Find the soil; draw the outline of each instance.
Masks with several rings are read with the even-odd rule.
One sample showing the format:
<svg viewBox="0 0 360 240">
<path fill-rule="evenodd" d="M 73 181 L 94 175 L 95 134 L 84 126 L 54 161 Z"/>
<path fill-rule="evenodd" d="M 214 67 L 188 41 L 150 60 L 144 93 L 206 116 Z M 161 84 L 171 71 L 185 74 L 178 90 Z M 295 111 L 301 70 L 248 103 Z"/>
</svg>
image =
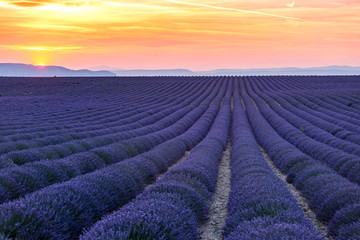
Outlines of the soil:
<svg viewBox="0 0 360 240">
<path fill-rule="evenodd" d="M 264 149 L 260 146 L 259 146 L 264 157 L 267 162 L 276 175 L 276 176 L 280 178 L 288 188 L 295 198 L 304 213 L 313 224 L 315 227 L 321 234 L 325 239 L 333 239 L 332 237 L 328 235 L 327 230 L 327 225 L 325 222 L 319 221 L 316 217 L 316 215 L 312 209 L 308 206 L 308 202 L 304 196 L 302 196 L 301 192 L 297 190 L 294 186 L 286 181 L 286 174 L 282 173 L 274 164 Z"/>
<path fill-rule="evenodd" d="M 231 188 L 231 184 L 230 180 L 231 176 L 230 161 L 230 155 L 231 145 L 230 140 L 223 154 L 223 156 L 219 164 L 218 179 L 214 196 L 213 200 L 211 204 L 208 221 L 207 221 L 200 225 L 201 239 L 206 240 L 218 240 L 223 239 L 222 234 L 222 229 L 225 224 L 225 220 L 227 216 L 227 205 L 229 194 Z"/>
</svg>

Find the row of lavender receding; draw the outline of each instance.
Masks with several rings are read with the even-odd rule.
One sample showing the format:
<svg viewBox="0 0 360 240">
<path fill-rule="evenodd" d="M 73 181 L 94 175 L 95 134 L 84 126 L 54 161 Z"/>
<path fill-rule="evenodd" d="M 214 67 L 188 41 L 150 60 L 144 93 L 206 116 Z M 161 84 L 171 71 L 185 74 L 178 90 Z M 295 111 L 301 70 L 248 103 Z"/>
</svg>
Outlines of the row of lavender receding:
<svg viewBox="0 0 360 240">
<path fill-rule="evenodd" d="M 69 96 L 53 96 L 58 92 L 49 87 L 49 95 L 42 96 L 30 95 L 25 97 L 21 96 L 11 97 L 5 106 L 5 110 L 10 110 L 9 117 L 21 116 L 21 118 L 14 118 L 12 122 L 2 122 L 1 125 L 6 135 L 24 131 L 23 127 L 25 124 L 29 127 L 27 132 L 34 130 L 44 130 L 51 129 L 55 130 L 65 129 L 69 126 L 72 127 L 87 126 L 88 122 L 101 120 L 101 116 L 110 117 L 112 111 L 118 112 L 122 109 L 132 111 L 137 111 L 136 107 L 145 107 L 147 104 L 143 101 L 146 99 L 154 104 L 164 95 L 164 90 L 168 90 L 169 86 L 163 86 L 151 87 L 145 84 L 140 88 L 137 84 L 126 85 L 126 91 L 133 95 L 130 99 L 130 95 L 118 94 L 95 94 L 97 89 L 85 89 L 89 92 L 84 96 L 85 88 L 78 88 L 78 94 L 82 96 L 75 95 Z M 17 84 L 21 87 L 27 81 L 31 81 L 31 79 L 25 79 Z M 41 126 L 36 122 L 31 121 L 35 118 L 43 123 Z M 115 90 L 124 84 L 117 84 L 113 86 Z M 135 90 L 135 88 L 145 90 L 143 93 Z M 58 120 L 62 125 L 56 126 Z M 44 83 L 39 81 L 38 85 L 40 86 Z"/>
<path fill-rule="evenodd" d="M 69 141 L 65 143 L 50 145 L 43 147 L 36 147 L 26 150 L 13 151 L 6 154 L 1 155 L 1 160 L 19 165 L 29 162 L 34 162 L 43 159 L 54 159 L 61 158 L 83 151 L 87 151 L 93 148 L 102 146 L 117 142 L 158 131 L 175 123 L 178 119 L 182 117 L 195 106 L 203 101 L 211 92 L 212 88 L 210 88 L 206 91 L 201 91 L 193 93 L 191 97 L 188 96 L 189 99 L 183 99 L 187 104 L 186 106 L 180 105 L 175 106 L 162 111 L 155 115 L 156 118 L 146 118 L 146 121 L 135 122 L 135 125 L 131 123 L 126 125 L 121 125 L 121 129 L 116 129 L 108 134 L 92 137 L 85 137 L 81 140 Z"/>
<path fill-rule="evenodd" d="M 154 126 L 143 127 L 144 131 L 142 136 L 140 133 L 125 141 L 120 138 L 121 134 L 116 135 L 115 143 L 110 144 L 106 146 L 89 149 L 85 152 L 56 160 L 44 160 L 4 169 L 0 170 L 0 180 L 5 183 L 1 189 L 0 194 L 0 202 L 4 202 L 10 200 L 52 184 L 68 180 L 76 176 L 96 170 L 115 163 L 127 158 L 132 157 L 149 150 L 159 144 L 181 134 L 189 128 L 199 117 L 205 110 L 215 96 L 220 86 L 219 82 L 213 92 L 211 88 L 201 97 L 185 108 L 182 108 L 177 112 L 166 117 L 171 119 L 172 123 L 164 125 L 161 120 L 155 123 L 160 126 L 153 132 Z M 100 139 L 99 143 L 106 142 L 104 139 Z M 207 101 L 203 101 L 205 96 Z M 200 106 L 201 102 L 205 103 Z"/>
<path fill-rule="evenodd" d="M 60 184 L 55 184 L 14 201 L 0 205 L 1 210 L 0 231 L 5 237 L 12 237 L 24 239 L 65 239 L 77 237 L 84 228 L 91 226 L 105 214 L 112 211 L 126 203 L 142 191 L 147 183 L 153 180 L 155 176 L 166 169 L 183 155 L 187 148 L 191 148 L 204 137 L 217 113 L 225 88 L 221 87 L 219 95 L 214 90 L 210 95 L 217 96 L 213 104 L 208 108 L 213 98 L 208 98 L 198 107 L 194 109 L 185 122 L 172 125 L 172 131 L 168 130 L 164 132 L 163 136 L 169 136 L 170 140 L 137 157 L 126 160 L 89 174 L 82 175 Z M 183 129 L 187 121 L 192 126 L 187 131 L 175 138 L 176 129 Z M 189 121 L 193 117 L 197 123 Z"/>
<path fill-rule="evenodd" d="M 348 143 L 344 147 L 344 143 L 334 142 L 338 139 L 332 135 L 324 136 L 323 131 L 315 127 L 311 127 L 310 125 L 300 125 L 305 129 L 297 128 L 292 125 L 294 119 L 290 119 L 290 113 L 286 113 L 279 115 L 264 103 L 264 101 L 257 95 L 253 94 L 252 98 L 253 98 L 263 115 L 279 135 L 306 154 L 319 161 L 323 162 L 343 176 L 347 178 L 351 181 L 360 184 L 360 176 L 353 171 L 360 168 L 360 149 L 358 145 Z M 331 142 L 339 148 L 346 147 L 352 154 L 348 153 L 342 149 L 337 149 L 327 142 Z M 314 138 L 314 139 L 306 135 L 305 128 L 310 128 L 311 134 Z M 325 138 L 325 144 L 316 138 Z"/>
<path fill-rule="evenodd" d="M 330 222 L 328 224 L 330 233 L 340 239 L 356 239 L 360 234 L 358 230 L 360 219 L 359 209 L 360 205 L 360 188 L 358 184 L 352 183 L 338 174 L 333 170 L 300 151 L 300 150 L 279 136 L 277 132 L 273 129 L 265 119 L 269 119 L 267 115 L 262 116 L 260 112 L 255 107 L 253 103 L 246 94 L 244 89 L 248 90 L 249 93 L 256 98 L 255 94 L 248 83 L 246 88 L 244 82 L 240 81 L 242 85 L 242 91 L 248 114 L 251 123 L 256 137 L 258 141 L 264 148 L 281 171 L 285 172 L 288 176 L 287 180 L 295 185 L 296 188 L 306 197 L 309 202 L 309 206 L 314 209 L 319 220 Z"/>
<path fill-rule="evenodd" d="M 167 89 L 163 86 L 159 89 L 146 89 L 150 92 L 142 97 L 143 104 L 135 104 L 132 99 L 106 99 L 101 98 L 90 107 L 73 113 L 69 116 L 66 112 L 60 111 L 55 113 L 46 111 L 51 105 L 43 109 L 45 116 L 50 115 L 55 115 L 50 118 L 45 118 L 36 116 L 38 121 L 44 121 L 39 128 L 39 124 L 31 125 L 25 129 L 9 130 L 11 129 L 8 125 L 2 132 L 1 142 L 9 140 L 15 141 L 23 139 L 27 139 L 55 135 L 72 132 L 80 132 L 99 129 L 127 124 L 140 120 L 147 116 L 155 114 L 159 108 L 165 109 L 180 103 L 185 95 L 191 96 L 193 91 L 199 91 L 199 87 L 203 87 L 207 83 L 201 84 L 197 82 L 185 84 L 173 89 Z M 57 126 L 56 123 L 48 123 L 54 119 L 62 124 Z M 23 126 L 17 120 L 11 124 Z M 156 97 L 156 101 L 154 100 L 153 93 Z M 171 93 L 171 98 L 166 97 Z M 90 98 L 87 100 L 93 102 Z M 33 116 L 31 116 L 30 121 Z"/>
<path fill-rule="evenodd" d="M 132 202 L 119 210 L 108 216 L 93 226 L 90 230 L 80 237 L 80 239 L 173 239 L 196 239 L 199 237 L 198 226 L 198 222 L 205 220 L 209 210 L 211 198 L 215 190 L 219 161 L 226 146 L 229 135 L 231 108 L 232 82 L 230 82 L 221 107 L 208 134 L 191 152 L 181 163 L 173 168 L 168 172 L 154 185 L 147 189 Z"/>
<path fill-rule="evenodd" d="M 317 232 L 312 224 L 306 217 L 288 188 L 284 184 L 274 173 L 264 158 L 255 139 L 242 105 L 237 84 L 234 89 L 234 109 L 232 115 L 232 140 L 231 163 L 232 174 L 231 179 L 231 190 L 228 205 L 228 214 L 224 234 L 226 240 L 247 239 L 296 239 L 311 240 L 322 239 L 321 235 Z"/>
<path fill-rule="evenodd" d="M 77 127 L 74 125 L 67 126 L 66 129 L 60 130 L 50 129 L 52 130 L 47 131 L 42 128 L 40 129 L 27 128 L 20 133 L 14 135 L 3 137 L 3 141 L 0 145 L 0 152 L 1 154 L 19 149 L 25 149 L 30 147 L 51 145 L 72 140 L 77 140 L 83 138 L 103 135 L 111 133 L 135 129 L 154 122 L 161 119 L 162 115 L 176 106 L 180 107 L 187 106 L 182 102 L 189 98 L 196 99 L 195 93 L 203 91 L 204 88 L 209 87 L 207 84 L 202 84 L 189 89 L 187 93 L 177 97 L 176 102 L 171 99 L 163 99 L 163 101 L 158 103 L 153 103 L 149 106 L 143 108 L 139 106 L 134 110 L 121 107 L 118 111 L 115 107 L 119 104 L 116 102 L 110 106 L 113 110 L 109 115 L 102 112 L 98 113 L 101 118 L 100 122 L 88 118 L 90 117 L 80 115 L 79 119 L 86 119 L 91 123 L 81 127 Z M 60 126 L 56 126 L 56 128 L 60 128 L 66 124 L 63 121 Z M 147 98 L 143 101 L 150 101 Z M 2 131 L 2 135 L 5 135 L 4 131 Z M 180 91 L 180 95 L 184 92 Z M 24 141 L 18 141 L 22 139 Z"/>
</svg>

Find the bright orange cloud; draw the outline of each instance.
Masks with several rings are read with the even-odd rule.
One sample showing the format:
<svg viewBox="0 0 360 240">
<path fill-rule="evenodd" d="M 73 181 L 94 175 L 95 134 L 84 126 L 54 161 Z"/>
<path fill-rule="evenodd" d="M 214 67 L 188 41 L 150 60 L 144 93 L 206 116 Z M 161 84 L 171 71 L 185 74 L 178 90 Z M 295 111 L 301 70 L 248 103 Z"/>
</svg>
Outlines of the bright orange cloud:
<svg viewBox="0 0 360 240">
<path fill-rule="evenodd" d="M 9 4 L 10 4 L 21 7 L 35 7 L 43 5 L 42 3 L 35 2 L 31 2 L 25 1 L 17 2 L 13 1 L 15 2 L 9 2 Z"/>
</svg>

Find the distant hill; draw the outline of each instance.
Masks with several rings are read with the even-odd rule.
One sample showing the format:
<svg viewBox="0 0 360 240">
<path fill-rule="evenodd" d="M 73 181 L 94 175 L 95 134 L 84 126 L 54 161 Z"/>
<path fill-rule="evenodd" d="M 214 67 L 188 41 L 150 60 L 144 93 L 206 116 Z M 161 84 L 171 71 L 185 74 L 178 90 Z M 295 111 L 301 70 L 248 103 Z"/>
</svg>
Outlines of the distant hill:
<svg viewBox="0 0 360 240">
<path fill-rule="evenodd" d="M 113 68 L 106 66 L 101 66 L 93 68 L 94 70 L 105 69 L 110 71 L 114 73 L 118 76 L 191 76 L 210 75 L 214 76 L 225 75 L 238 75 L 242 76 L 259 75 L 326 75 L 360 75 L 360 67 L 344 66 L 329 66 L 323 67 L 301 68 L 290 67 L 288 68 L 265 68 L 243 69 L 220 69 L 205 71 L 193 71 L 186 69 L 170 69 L 148 70 L 141 69 L 129 70 Z"/>
<path fill-rule="evenodd" d="M 220 69 L 209 71 L 202 71 L 196 72 L 196 75 L 240 75 L 244 76 L 255 75 L 360 75 L 360 67 L 344 66 L 327 66 L 325 67 L 299 68 L 276 68 L 242 69 Z"/>
<path fill-rule="evenodd" d="M 114 69 L 110 70 L 113 72 L 118 76 L 191 76 L 196 74 L 190 70 L 186 69 L 170 69 L 150 70 L 145 70 L 139 69 L 133 70 Z"/>
<path fill-rule="evenodd" d="M 168 69 L 148 70 L 142 69 L 128 70 L 117 68 L 113 68 L 105 66 L 94 67 L 94 71 L 85 69 L 81 70 L 73 70 L 59 66 L 37 66 L 25 64 L 9 63 L 0 63 L 0 76 L 6 76 L 47 77 L 60 76 L 58 77 L 69 76 L 199 76 L 203 75 L 208 76 L 233 75 L 245 76 L 256 75 L 260 76 L 269 75 L 360 75 L 360 67 L 344 66 L 329 66 L 323 67 L 301 68 L 289 67 L 291 68 L 265 68 L 243 69 L 220 69 L 205 71 L 193 71 L 186 69 Z"/>
<path fill-rule="evenodd" d="M 58 66 L 36 66 L 28 64 L 8 63 L 0 63 L 0 76 L 7 76 L 30 77 L 52 77 L 56 76 L 60 77 L 77 76 L 116 76 L 115 74 L 109 71 L 91 71 L 86 69 L 80 70 L 72 70 L 64 67 Z"/>
</svg>

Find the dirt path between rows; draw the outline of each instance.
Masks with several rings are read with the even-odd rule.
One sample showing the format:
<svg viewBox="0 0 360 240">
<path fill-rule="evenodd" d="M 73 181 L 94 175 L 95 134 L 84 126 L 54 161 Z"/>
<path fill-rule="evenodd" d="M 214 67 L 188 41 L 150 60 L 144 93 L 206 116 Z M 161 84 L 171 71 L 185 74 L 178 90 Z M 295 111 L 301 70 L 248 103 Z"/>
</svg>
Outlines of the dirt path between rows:
<svg viewBox="0 0 360 240">
<path fill-rule="evenodd" d="M 231 187 L 230 179 L 231 177 L 230 160 L 230 156 L 231 144 L 229 139 L 228 145 L 223 153 L 223 156 L 219 164 L 218 179 L 214 196 L 210 209 L 208 221 L 202 224 L 199 228 L 202 233 L 201 235 L 201 239 L 206 240 L 218 240 L 223 239 L 222 234 L 222 229 L 225 224 L 225 220 L 227 216 L 227 205 L 229 194 Z"/>
<path fill-rule="evenodd" d="M 304 213 L 313 224 L 315 227 L 321 234 L 324 238 L 325 239 L 333 239 L 333 237 L 329 235 L 328 236 L 327 224 L 324 222 L 318 220 L 315 213 L 308 205 L 307 199 L 303 196 L 302 196 L 301 192 L 297 190 L 294 186 L 286 181 L 286 174 L 282 173 L 275 165 L 270 158 L 264 149 L 259 145 L 259 147 L 261 151 L 264 158 L 270 166 L 276 175 L 276 176 L 280 178 L 288 188 L 295 198 Z M 249 96 L 252 101 L 257 109 L 260 111 L 255 101 Z"/>
<path fill-rule="evenodd" d="M 327 224 L 324 222 L 319 221 L 316 217 L 316 215 L 313 211 L 308 205 L 306 198 L 302 196 L 301 192 L 297 190 L 294 186 L 286 181 L 286 174 L 283 174 L 274 164 L 264 149 L 259 145 L 259 146 L 264 157 L 267 162 L 276 175 L 276 176 L 280 178 L 288 188 L 295 198 L 304 213 L 313 224 L 317 230 L 318 230 L 325 239 L 333 239 L 332 237 L 327 234 Z"/>
</svg>

